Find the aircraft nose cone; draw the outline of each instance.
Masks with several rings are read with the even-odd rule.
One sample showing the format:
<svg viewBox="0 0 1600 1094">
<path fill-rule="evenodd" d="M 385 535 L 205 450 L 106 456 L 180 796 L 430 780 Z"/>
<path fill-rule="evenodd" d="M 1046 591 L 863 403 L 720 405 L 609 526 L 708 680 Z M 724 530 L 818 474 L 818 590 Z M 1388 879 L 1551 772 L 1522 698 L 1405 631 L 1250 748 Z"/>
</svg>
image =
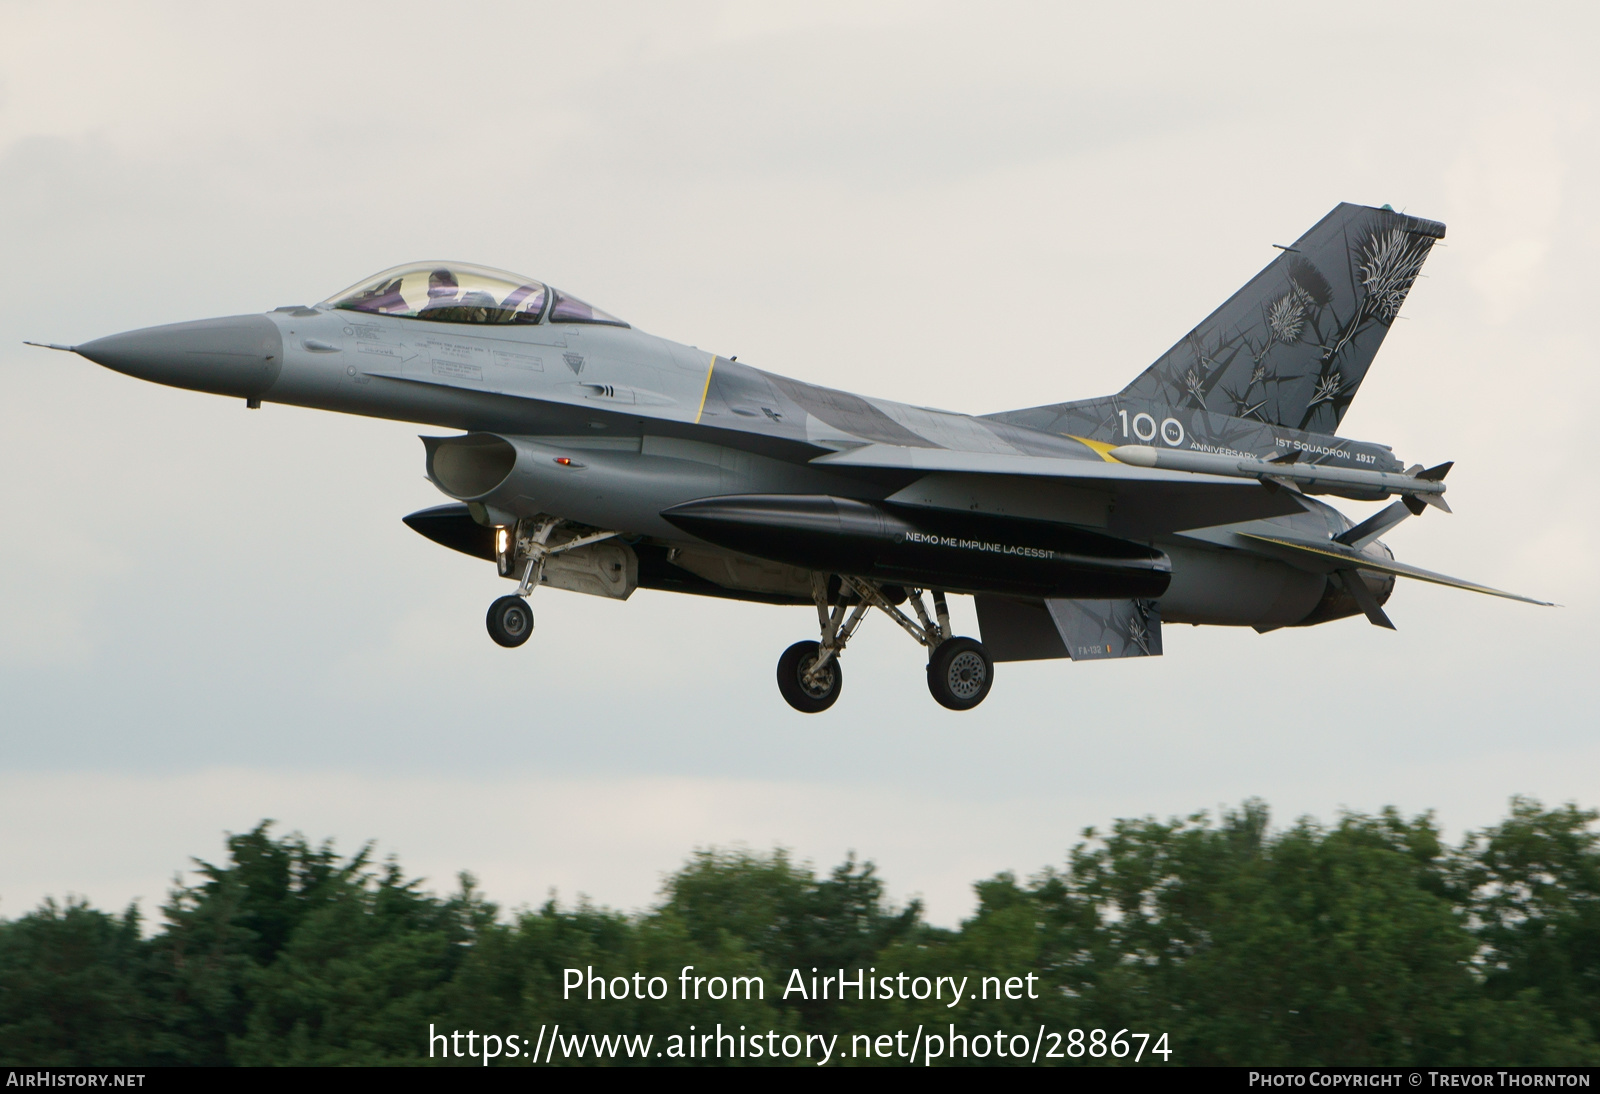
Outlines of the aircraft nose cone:
<svg viewBox="0 0 1600 1094">
<path fill-rule="evenodd" d="M 112 370 L 157 383 L 230 396 L 253 398 L 264 394 L 277 379 L 282 363 L 282 338 L 276 326 L 265 315 L 244 315 L 151 327 L 108 336 L 75 347 L 77 353 Z"/>
</svg>

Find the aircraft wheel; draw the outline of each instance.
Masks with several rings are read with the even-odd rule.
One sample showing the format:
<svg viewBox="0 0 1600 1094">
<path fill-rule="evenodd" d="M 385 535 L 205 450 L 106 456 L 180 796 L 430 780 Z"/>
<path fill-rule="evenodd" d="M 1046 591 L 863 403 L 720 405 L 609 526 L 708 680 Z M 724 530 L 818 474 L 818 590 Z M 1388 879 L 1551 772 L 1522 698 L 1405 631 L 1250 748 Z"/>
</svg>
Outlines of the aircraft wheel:
<svg viewBox="0 0 1600 1094">
<path fill-rule="evenodd" d="M 785 700 L 795 709 L 803 713 L 819 713 L 831 707 L 837 699 L 842 686 L 842 669 L 836 656 L 830 660 L 814 683 L 808 684 L 804 678 L 807 671 L 817 661 L 821 647 L 817 641 L 801 641 L 790 646 L 780 657 L 777 668 L 778 686 Z"/>
<path fill-rule="evenodd" d="M 513 648 L 522 645 L 534 630 L 534 617 L 528 602 L 518 595 L 506 595 L 495 600 L 490 606 L 487 614 L 486 625 L 491 638 L 502 647 Z"/>
<path fill-rule="evenodd" d="M 982 645 L 971 638 L 955 637 L 940 644 L 932 653 L 927 669 L 928 687 L 935 700 L 948 709 L 959 711 L 969 710 L 979 705 L 988 694 L 993 682 L 994 672 L 993 662 Z"/>
</svg>

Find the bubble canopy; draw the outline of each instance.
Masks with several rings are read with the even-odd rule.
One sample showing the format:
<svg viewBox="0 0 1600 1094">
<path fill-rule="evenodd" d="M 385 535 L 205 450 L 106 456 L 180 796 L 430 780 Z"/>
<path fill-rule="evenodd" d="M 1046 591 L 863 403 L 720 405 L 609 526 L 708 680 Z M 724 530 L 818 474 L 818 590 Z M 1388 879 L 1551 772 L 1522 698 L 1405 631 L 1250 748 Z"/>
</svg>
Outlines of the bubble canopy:
<svg viewBox="0 0 1600 1094">
<path fill-rule="evenodd" d="M 535 324 L 541 321 L 629 326 L 626 322 L 544 283 L 506 271 L 458 262 L 432 262 L 399 266 L 383 271 L 321 302 L 324 307 L 440 322 L 484 324 Z"/>
</svg>

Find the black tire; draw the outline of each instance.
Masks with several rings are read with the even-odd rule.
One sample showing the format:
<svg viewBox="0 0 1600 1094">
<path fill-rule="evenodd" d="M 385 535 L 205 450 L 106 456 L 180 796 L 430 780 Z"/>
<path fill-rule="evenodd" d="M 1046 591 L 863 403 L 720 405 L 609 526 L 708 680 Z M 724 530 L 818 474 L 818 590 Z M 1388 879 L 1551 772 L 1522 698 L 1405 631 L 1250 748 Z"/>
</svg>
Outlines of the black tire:
<svg viewBox="0 0 1600 1094">
<path fill-rule="evenodd" d="M 805 673 L 817 660 L 821 647 L 817 641 L 801 641 L 790 646 L 780 657 L 777 668 L 777 683 L 784 698 L 795 710 L 808 714 L 822 712 L 832 706 L 837 699 L 842 686 L 842 668 L 836 656 L 830 659 L 816 685 L 808 687 L 803 678 Z"/>
<path fill-rule="evenodd" d="M 496 599 L 489 607 L 486 619 L 486 625 L 491 638 L 502 647 L 513 648 L 521 645 L 529 638 L 534 628 L 534 616 L 528 603 L 522 596 L 508 595 Z"/>
<path fill-rule="evenodd" d="M 935 700 L 948 709 L 959 711 L 969 710 L 980 704 L 991 690 L 994 676 L 994 664 L 981 643 L 969 638 L 955 637 L 945 641 L 932 652 L 927 669 L 928 687 Z"/>
</svg>

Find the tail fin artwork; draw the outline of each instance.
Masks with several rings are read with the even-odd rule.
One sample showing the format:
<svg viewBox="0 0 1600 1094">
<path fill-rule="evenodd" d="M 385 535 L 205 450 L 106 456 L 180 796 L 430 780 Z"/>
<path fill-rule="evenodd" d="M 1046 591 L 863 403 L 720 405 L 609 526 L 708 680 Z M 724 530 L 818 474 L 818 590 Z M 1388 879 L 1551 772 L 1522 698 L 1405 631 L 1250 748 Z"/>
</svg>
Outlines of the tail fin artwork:
<svg viewBox="0 0 1600 1094">
<path fill-rule="evenodd" d="M 1445 225 L 1392 211 L 1344 203 L 1335 208 L 1123 390 L 1120 398 L 1176 408 L 1204 410 L 1315 433 L 1334 433 L 1435 242 L 1445 236 Z"/>
</svg>

